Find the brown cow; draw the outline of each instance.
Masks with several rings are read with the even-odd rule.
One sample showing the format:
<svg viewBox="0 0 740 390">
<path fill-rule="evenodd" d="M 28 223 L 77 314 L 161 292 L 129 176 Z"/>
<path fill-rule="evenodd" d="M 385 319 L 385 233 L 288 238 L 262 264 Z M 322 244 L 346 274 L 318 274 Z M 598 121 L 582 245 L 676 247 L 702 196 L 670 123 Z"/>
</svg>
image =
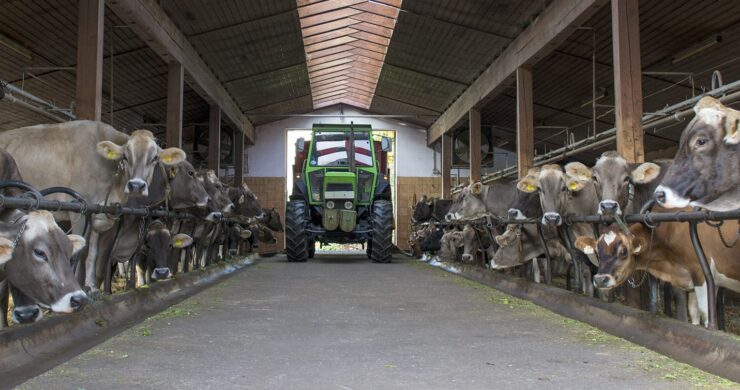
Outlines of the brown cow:
<svg viewBox="0 0 740 390">
<path fill-rule="evenodd" d="M 699 324 L 700 318 L 706 322 L 708 305 L 706 283 L 690 239 L 688 223 L 661 223 L 652 234 L 652 242 L 650 229 L 641 224 L 633 224 L 627 234 L 614 225 L 596 240 L 591 237 L 579 237 L 576 241 L 576 247 L 585 253 L 598 255 L 600 261 L 599 270 L 594 277 L 594 286 L 598 288 L 612 289 L 626 282 L 636 270 L 646 271 L 659 279 L 686 290 L 692 290 L 697 294 L 689 303 L 689 313 L 694 324 Z M 698 225 L 698 233 L 717 285 L 740 293 L 740 268 L 736 262 L 740 257 L 740 245 L 729 247 L 725 246 L 717 229 L 703 223 Z M 734 236 L 740 224 L 736 221 L 726 221 L 720 228 L 724 237 Z"/>
</svg>

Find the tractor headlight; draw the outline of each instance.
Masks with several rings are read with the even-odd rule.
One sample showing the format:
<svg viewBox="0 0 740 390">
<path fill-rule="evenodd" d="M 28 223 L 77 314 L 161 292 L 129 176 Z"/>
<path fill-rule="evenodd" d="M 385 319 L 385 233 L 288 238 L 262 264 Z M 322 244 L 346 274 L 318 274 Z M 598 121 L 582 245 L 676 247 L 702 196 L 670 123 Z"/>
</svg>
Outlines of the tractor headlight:
<svg viewBox="0 0 740 390">
<path fill-rule="evenodd" d="M 326 202 L 326 207 L 329 209 L 333 209 L 335 207 L 335 203 L 332 201 L 330 200 Z"/>
<path fill-rule="evenodd" d="M 352 209 L 353 205 L 351 201 L 346 201 L 344 204 L 345 209 L 350 210 Z"/>
<path fill-rule="evenodd" d="M 309 182 L 311 197 L 312 201 L 317 202 L 322 201 L 323 182 L 324 174 L 322 170 L 320 170 L 309 173 Z"/>
<path fill-rule="evenodd" d="M 358 195 L 357 200 L 362 203 L 370 201 L 373 191 L 373 183 L 374 175 L 364 170 L 359 170 L 358 173 L 358 191 L 357 189 Z"/>
</svg>

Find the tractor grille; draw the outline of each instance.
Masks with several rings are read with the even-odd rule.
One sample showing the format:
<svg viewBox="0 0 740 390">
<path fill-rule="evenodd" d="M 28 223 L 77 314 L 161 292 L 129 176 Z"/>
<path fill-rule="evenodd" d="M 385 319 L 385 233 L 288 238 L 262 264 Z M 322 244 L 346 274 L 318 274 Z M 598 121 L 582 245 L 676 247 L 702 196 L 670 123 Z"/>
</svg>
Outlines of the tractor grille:
<svg viewBox="0 0 740 390">
<path fill-rule="evenodd" d="M 327 187 L 326 190 L 327 192 L 344 191 L 353 191 L 353 187 L 351 183 L 327 183 Z"/>
</svg>

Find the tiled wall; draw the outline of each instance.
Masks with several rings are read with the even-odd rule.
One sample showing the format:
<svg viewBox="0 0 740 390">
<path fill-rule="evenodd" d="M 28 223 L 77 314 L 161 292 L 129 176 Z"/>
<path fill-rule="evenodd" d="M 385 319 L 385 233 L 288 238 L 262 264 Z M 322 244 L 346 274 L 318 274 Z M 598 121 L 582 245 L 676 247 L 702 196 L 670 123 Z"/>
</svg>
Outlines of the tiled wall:
<svg viewBox="0 0 740 390">
<path fill-rule="evenodd" d="M 282 177 L 245 177 L 245 182 L 258 197 L 258 201 L 263 208 L 276 208 L 284 225 L 284 217 L 286 198 L 285 179 Z M 284 250 L 284 242 L 283 233 L 274 233 L 277 240 L 275 245 L 262 243 L 260 244 L 259 253 L 263 253 L 278 252 Z"/>
<path fill-rule="evenodd" d="M 396 245 L 403 250 L 408 249 L 408 240 L 410 232 L 410 223 L 412 212 L 411 208 L 415 194 L 418 201 L 424 195 L 435 197 L 440 195 L 441 191 L 441 177 L 398 177 L 396 184 L 397 203 L 396 208 Z"/>
</svg>

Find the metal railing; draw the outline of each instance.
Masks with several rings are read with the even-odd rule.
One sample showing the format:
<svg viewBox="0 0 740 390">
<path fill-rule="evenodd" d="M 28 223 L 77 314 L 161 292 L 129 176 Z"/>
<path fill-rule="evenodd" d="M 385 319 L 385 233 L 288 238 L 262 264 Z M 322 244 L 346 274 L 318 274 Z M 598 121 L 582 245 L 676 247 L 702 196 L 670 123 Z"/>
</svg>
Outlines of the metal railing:
<svg viewBox="0 0 740 390">
<path fill-rule="evenodd" d="M 619 218 L 625 223 L 643 223 L 651 229 L 655 229 L 660 222 L 675 222 L 688 223 L 691 242 L 706 282 L 708 301 L 708 311 L 707 326 L 711 329 L 719 329 L 722 325 L 718 319 L 718 315 L 723 315 L 717 304 L 718 300 L 715 280 L 698 234 L 697 225 L 703 222 L 720 222 L 730 220 L 740 220 L 740 209 L 729 211 L 703 211 L 696 209 L 692 211 L 664 212 L 654 212 L 646 211 L 641 213 L 624 215 Z M 418 223 L 412 222 L 412 225 L 458 226 L 471 225 L 490 229 L 496 226 L 505 226 L 511 224 L 533 224 L 537 225 L 539 239 L 546 257 L 545 274 L 546 281 L 552 280 L 549 274 L 551 260 L 541 222 L 539 218 L 520 219 L 506 218 L 489 215 L 474 219 L 442 222 L 437 221 Z M 568 249 L 572 256 L 575 275 L 575 291 L 580 291 L 580 268 L 579 257 L 573 247 L 574 240 L 568 227 L 576 223 L 589 223 L 594 225 L 595 233 L 598 232 L 597 225 L 604 224 L 618 223 L 617 219 L 611 216 L 599 215 L 577 216 L 565 215 L 559 232 Z M 651 201 L 642 208 L 647 211 L 651 206 Z M 651 293 L 651 299 L 657 299 L 657 294 Z M 656 305 L 651 301 L 651 307 Z M 733 245 L 740 245 L 739 241 Z"/>
</svg>

